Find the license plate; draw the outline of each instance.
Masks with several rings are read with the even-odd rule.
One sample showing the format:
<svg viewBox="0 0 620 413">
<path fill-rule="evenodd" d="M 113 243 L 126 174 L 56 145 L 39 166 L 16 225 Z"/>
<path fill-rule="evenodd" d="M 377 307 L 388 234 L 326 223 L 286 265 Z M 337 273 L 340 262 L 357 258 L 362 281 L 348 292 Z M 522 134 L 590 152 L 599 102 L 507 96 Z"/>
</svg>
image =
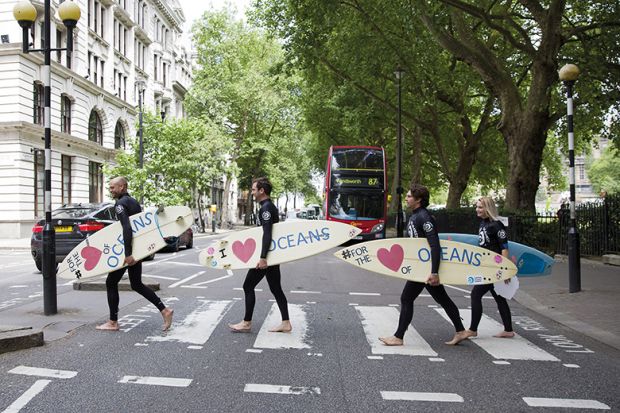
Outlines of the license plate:
<svg viewBox="0 0 620 413">
<path fill-rule="evenodd" d="M 73 228 L 72 226 L 56 226 L 55 228 L 55 232 L 72 232 Z"/>
</svg>

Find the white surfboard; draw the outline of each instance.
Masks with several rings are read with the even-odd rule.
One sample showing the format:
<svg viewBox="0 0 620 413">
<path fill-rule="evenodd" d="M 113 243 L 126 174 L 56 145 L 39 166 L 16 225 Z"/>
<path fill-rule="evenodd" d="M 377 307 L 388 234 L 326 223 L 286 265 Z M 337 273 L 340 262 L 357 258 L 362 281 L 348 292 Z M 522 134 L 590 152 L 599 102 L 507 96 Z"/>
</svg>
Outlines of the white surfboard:
<svg viewBox="0 0 620 413">
<path fill-rule="evenodd" d="M 396 238 L 390 239 L 370 241 L 345 248 L 334 253 L 335 256 L 352 265 L 377 273 L 412 281 L 425 282 L 431 272 L 431 254 L 429 245 L 425 238 Z M 441 240 L 441 262 L 439 268 L 439 279 L 442 284 L 465 285 L 473 285 L 494 283 L 508 279 L 517 273 L 517 268 L 509 259 L 484 248 L 456 242 Z"/>
<path fill-rule="evenodd" d="M 274 224 L 273 228 L 271 245 L 267 257 L 268 265 L 274 265 L 297 260 L 320 253 L 337 246 L 357 236 L 361 230 L 348 224 L 333 221 L 317 220 L 295 220 Z M 254 268 L 260 259 L 263 232 L 262 227 L 254 228 L 234 233 L 214 243 L 201 252 L 199 259 L 201 264 L 211 268 L 222 269 L 241 269 Z"/>
<path fill-rule="evenodd" d="M 125 254 L 121 222 L 115 222 L 87 238 L 72 250 L 58 267 L 57 277 L 68 279 L 86 278 L 108 273 L 124 267 Z M 157 208 L 150 208 L 138 214 L 132 215 L 129 219 L 133 231 L 132 252 L 133 257 L 138 261 L 167 246 L 164 237 L 178 236 L 191 226 L 193 218 L 190 208 L 185 206 L 172 206 L 163 208 L 162 212 L 158 212 Z"/>
</svg>

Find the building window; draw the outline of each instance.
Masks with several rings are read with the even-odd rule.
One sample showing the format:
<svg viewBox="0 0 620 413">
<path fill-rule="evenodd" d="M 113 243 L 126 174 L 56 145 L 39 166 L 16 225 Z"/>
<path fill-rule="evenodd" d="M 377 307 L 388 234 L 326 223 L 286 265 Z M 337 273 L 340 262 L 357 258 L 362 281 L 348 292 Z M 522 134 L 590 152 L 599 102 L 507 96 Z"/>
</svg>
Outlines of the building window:
<svg viewBox="0 0 620 413">
<path fill-rule="evenodd" d="M 72 161 L 71 157 L 66 155 L 62 155 L 61 160 L 62 184 L 62 205 L 71 203 L 71 179 Z"/>
<path fill-rule="evenodd" d="M 61 98 L 61 131 L 70 135 L 71 131 L 71 117 L 72 103 L 69 97 L 63 95 Z"/>
<path fill-rule="evenodd" d="M 89 120 L 89 127 L 88 132 L 89 140 L 103 145 L 103 132 L 102 123 L 100 117 L 94 109 L 91 112 Z"/>
<path fill-rule="evenodd" d="M 44 87 L 41 83 L 35 82 L 33 88 L 33 124 L 43 125 L 44 119 Z"/>
<path fill-rule="evenodd" d="M 56 48 L 61 48 L 62 46 L 62 31 L 58 30 L 56 30 Z M 58 63 L 62 63 L 62 54 L 60 50 L 56 50 L 56 59 Z"/>
<path fill-rule="evenodd" d="M 101 88 L 104 88 L 104 75 L 105 61 L 101 60 L 100 63 L 101 63 L 100 78 L 100 84 L 99 84 Z M 96 84 L 96 80 L 95 78 L 95 82 Z"/>
<path fill-rule="evenodd" d="M 577 165 L 579 177 L 580 180 L 585 180 L 585 167 L 582 163 L 581 165 Z"/>
<path fill-rule="evenodd" d="M 44 191 L 45 174 L 44 155 L 44 151 L 39 149 L 34 149 L 34 196 L 35 200 L 34 207 L 34 217 L 42 217 L 44 213 Z"/>
<path fill-rule="evenodd" d="M 115 149 L 125 149 L 126 147 L 125 134 L 124 129 L 120 121 L 118 121 L 115 128 L 114 137 L 115 145 Z"/>
<path fill-rule="evenodd" d="M 103 194 L 103 178 L 102 165 L 98 163 L 94 162 L 89 162 L 89 202 L 93 203 L 97 203 L 102 202 Z"/>
</svg>

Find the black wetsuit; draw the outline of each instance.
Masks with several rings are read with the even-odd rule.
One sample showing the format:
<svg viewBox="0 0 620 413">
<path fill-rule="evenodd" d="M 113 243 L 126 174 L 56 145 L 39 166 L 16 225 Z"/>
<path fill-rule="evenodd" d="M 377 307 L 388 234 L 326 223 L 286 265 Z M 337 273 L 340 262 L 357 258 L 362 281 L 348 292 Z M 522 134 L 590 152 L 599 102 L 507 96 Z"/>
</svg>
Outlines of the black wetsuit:
<svg viewBox="0 0 620 413">
<path fill-rule="evenodd" d="M 486 284 L 484 285 L 477 285 L 473 287 L 471 294 L 471 302 L 472 312 L 470 328 L 471 331 L 477 331 L 479 323 L 481 319 L 483 310 L 482 303 L 482 298 L 486 293 L 490 291 L 496 302 L 506 332 L 512 332 L 511 312 L 506 299 L 496 293 L 492 284 Z M 503 249 L 508 249 L 508 240 L 505 227 L 500 221 L 492 221 L 488 219 L 484 219 L 480 224 L 479 231 L 479 246 L 501 254 Z"/>
<path fill-rule="evenodd" d="M 132 265 L 109 273 L 106 280 L 107 296 L 110 312 L 110 320 L 114 321 L 118 321 L 118 314 L 119 300 L 118 285 L 126 269 L 128 270 L 130 284 L 132 289 L 144 297 L 154 305 L 161 311 L 166 307 L 154 292 L 143 284 L 141 279 L 142 269 L 142 262 L 140 261 Z M 125 257 L 132 256 L 132 246 L 133 234 L 130 223 L 129 217 L 142 211 L 141 207 L 137 201 L 127 193 L 123 193 L 117 200 L 115 206 L 116 213 L 123 229 L 123 234 Z"/>
<path fill-rule="evenodd" d="M 263 277 L 266 277 L 270 290 L 274 296 L 280 311 L 283 321 L 289 320 L 287 300 L 281 286 L 281 277 L 279 265 L 268 266 L 266 269 L 250 269 L 247 274 L 243 286 L 245 297 L 245 312 L 244 321 L 251 321 L 254 309 L 256 299 L 254 290 Z M 260 209 L 258 215 L 259 223 L 263 230 L 263 233 L 260 258 L 266 259 L 271 245 L 273 224 L 279 222 L 279 213 L 277 209 L 270 199 L 266 199 L 260 202 Z"/>
<path fill-rule="evenodd" d="M 401 308 L 398 328 L 394 336 L 398 338 L 403 339 L 405 333 L 412 321 L 414 310 L 414 301 L 425 287 L 429 293 L 437 303 L 441 305 L 452 322 L 457 332 L 465 330 L 461 321 L 458 308 L 450 298 L 447 293 L 443 285 L 433 286 L 419 282 L 407 281 L 405 286 L 401 295 Z M 431 273 L 437 273 L 439 268 L 441 253 L 438 233 L 434 219 L 425 208 L 420 207 L 415 210 L 409 220 L 407 228 L 409 236 L 413 238 L 427 238 L 431 251 Z"/>
</svg>

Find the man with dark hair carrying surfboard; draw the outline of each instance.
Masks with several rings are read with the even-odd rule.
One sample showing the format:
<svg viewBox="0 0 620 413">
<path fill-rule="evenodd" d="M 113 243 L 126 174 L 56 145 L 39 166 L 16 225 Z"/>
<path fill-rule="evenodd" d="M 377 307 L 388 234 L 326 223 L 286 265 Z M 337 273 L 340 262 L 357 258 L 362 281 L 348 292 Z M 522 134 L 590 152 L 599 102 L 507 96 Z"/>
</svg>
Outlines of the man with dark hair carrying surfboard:
<svg viewBox="0 0 620 413">
<path fill-rule="evenodd" d="M 96 327 L 97 330 L 119 331 L 118 321 L 119 301 L 118 285 L 127 267 L 131 288 L 141 295 L 158 308 L 164 320 L 163 331 L 169 330 L 172 322 L 173 310 L 163 304 L 160 298 L 150 289 L 143 284 L 141 279 L 142 271 L 142 261 L 136 261 L 132 255 L 133 232 L 130 224 L 129 217 L 142 211 L 140 204 L 127 193 L 128 183 L 124 177 L 115 177 L 109 183 L 109 192 L 116 201 L 115 210 L 123 229 L 123 238 L 125 259 L 124 263 L 128 266 L 109 273 L 106 280 L 107 298 L 110 311 L 110 319 L 105 323 Z"/>
<path fill-rule="evenodd" d="M 261 253 L 260 258 L 255 268 L 249 270 L 243 285 L 245 297 L 245 312 L 244 319 L 236 324 L 229 324 L 229 328 L 235 332 L 250 332 L 252 317 L 256 299 L 254 289 L 262 279 L 266 277 L 270 290 L 274 296 L 282 316 L 282 323 L 268 331 L 273 332 L 291 332 L 292 328 L 289 318 L 287 300 L 281 286 L 281 277 L 279 265 L 269 266 L 267 260 L 268 251 L 271 245 L 273 224 L 279 222 L 278 210 L 272 202 L 270 196 L 272 186 L 267 178 L 263 177 L 252 180 L 252 196 L 261 205 L 258 215 L 259 223 L 263 230 Z"/>
<path fill-rule="evenodd" d="M 406 196 L 406 203 L 414 211 L 408 222 L 407 231 L 411 238 L 426 238 L 429 244 L 431 252 L 431 273 L 428 277 L 426 283 L 407 281 L 401 295 L 401 307 L 398 328 L 393 336 L 379 338 L 386 346 L 399 346 L 404 344 L 403 338 L 406 331 L 412 322 L 414 309 L 414 301 L 425 287 L 435 301 L 445 310 L 454 325 L 456 332 L 452 340 L 445 343 L 449 345 L 455 345 L 467 338 L 466 332 L 462 323 L 458 309 L 445 290 L 444 286 L 440 284 L 438 273 L 440 263 L 441 249 L 435 221 L 426 208 L 428 206 L 430 197 L 428 189 L 424 186 L 417 184 L 412 184 Z"/>
</svg>

